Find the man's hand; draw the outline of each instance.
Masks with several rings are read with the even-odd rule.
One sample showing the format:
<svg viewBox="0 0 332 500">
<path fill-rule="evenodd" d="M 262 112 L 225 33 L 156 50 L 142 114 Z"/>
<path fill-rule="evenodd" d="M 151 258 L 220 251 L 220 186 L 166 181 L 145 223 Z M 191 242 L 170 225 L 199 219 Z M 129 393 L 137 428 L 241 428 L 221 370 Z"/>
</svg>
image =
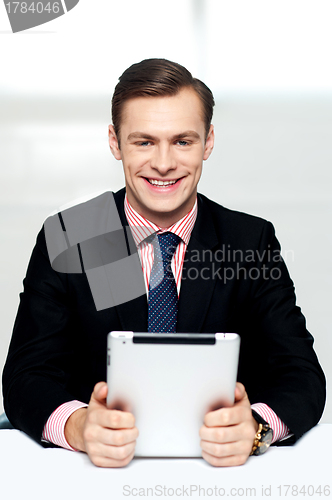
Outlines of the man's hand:
<svg viewBox="0 0 332 500">
<path fill-rule="evenodd" d="M 69 418 L 65 427 L 65 436 L 68 442 L 72 447 L 85 452 L 89 455 L 90 460 L 97 466 L 102 467 L 122 467 L 128 464 L 134 456 L 136 440 L 138 433 L 132 413 L 116 410 L 111 410 L 106 407 L 107 386 L 106 382 L 99 382 L 94 388 L 88 408 L 83 408 L 76 411 Z"/>
<path fill-rule="evenodd" d="M 213 466 L 232 466 L 244 464 L 251 452 L 255 435 L 258 429 L 258 424 L 252 416 L 250 403 L 243 384 L 237 383 L 235 391 L 235 404 L 231 407 L 226 407 L 207 413 L 204 419 L 204 424 L 200 430 L 202 454 L 203 458 Z"/>
</svg>

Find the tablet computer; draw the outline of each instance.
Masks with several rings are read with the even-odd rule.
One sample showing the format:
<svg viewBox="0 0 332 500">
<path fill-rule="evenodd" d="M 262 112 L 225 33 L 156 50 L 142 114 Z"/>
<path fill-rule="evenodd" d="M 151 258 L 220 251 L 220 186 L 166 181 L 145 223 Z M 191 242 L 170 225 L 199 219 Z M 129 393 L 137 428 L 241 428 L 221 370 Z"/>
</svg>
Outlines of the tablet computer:
<svg viewBox="0 0 332 500">
<path fill-rule="evenodd" d="M 240 337 L 235 333 L 193 334 L 139 333 L 120 331 L 114 331 L 108 334 L 108 355 L 107 378 L 108 388 L 107 407 L 133 412 L 139 433 L 136 443 L 135 456 L 140 457 L 201 457 L 199 430 L 207 412 L 215 409 L 233 404 L 237 373 L 240 342 Z"/>
</svg>

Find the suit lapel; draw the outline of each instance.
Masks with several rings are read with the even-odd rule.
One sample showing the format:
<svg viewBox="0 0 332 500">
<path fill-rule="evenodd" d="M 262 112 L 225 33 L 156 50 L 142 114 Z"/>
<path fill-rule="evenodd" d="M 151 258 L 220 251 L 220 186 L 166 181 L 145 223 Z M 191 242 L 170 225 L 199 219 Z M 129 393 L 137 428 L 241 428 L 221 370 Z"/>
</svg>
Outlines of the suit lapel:
<svg viewBox="0 0 332 500">
<path fill-rule="evenodd" d="M 198 212 L 197 219 L 188 246 L 184 262 L 179 301 L 177 328 L 177 332 L 200 332 L 202 326 L 207 313 L 216 281 L 212 277 L 216 264 L 212 250 L 218 243 L 218 239 L 210 212 L 202 198 L 198 194 Z"/>
<path fill-rule="evenodd" d="M 147 296 L 143 295 L 129 302 L 116 306 L 117 311 L 123 331 L 147 332 L 148 317 Z"/>
<path fill-rule="evenodd" d="M 147 298 L 146 294 L 145 294 L 137 298 L 128 302 L 116 306 L 117 313 L 123 330 L 126 331 L 147 332 L 148 313 Z M 128 227 L 128 222 L 125 216 L 124 207 L 124 203 L 125 189 L 122 189 L 113 195 L 116 203 L 121 222 L 124 227 Z M 127 233 L 129 247 L 132 249 L 136 248 L 130 230 L 125 232 Z M 143 272 L 142 274 L 142 281 L 143 279 Z"/>
<path fill-rule="evenodd" d="M 198 215 L 187 249 L 183 270 L 180 293 L 177 326 L 177 332 L 200 332 L 202 326 L 207 313 L 215 285 L 216 280 L 212 278 L 215 266 L 219 266 L 214 259 L 212 250 L 218 245 L 218 239 L 209 209 L 203 199 L 198 194 Z M 115 307 L 117 311 L 123 330 L 147 332 L 148 308 L 146 294 L 131 301 Z M 124 211 L 124 203 L 125 189 L 113 194 L 123 226 L 128 226 Z M 134 242 L 129 242 L 131 246 Z"/>
</svg>

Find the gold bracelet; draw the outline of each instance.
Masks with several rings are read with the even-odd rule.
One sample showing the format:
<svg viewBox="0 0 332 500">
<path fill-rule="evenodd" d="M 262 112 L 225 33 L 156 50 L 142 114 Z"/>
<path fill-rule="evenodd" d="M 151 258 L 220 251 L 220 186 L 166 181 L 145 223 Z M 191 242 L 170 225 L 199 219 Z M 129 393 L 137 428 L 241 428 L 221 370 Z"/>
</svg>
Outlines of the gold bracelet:
<svg viewBox="0 0 332 500">
<path fill-rule="evenodd" d="M 259 445 L 261 438 L 261 432 L 263 428 L 263 426 L 260 422 L 258 428 L 258 429 L 255 435 L 253 444 L 251 452 L 249 456 L 253 455 L 254 451 L 255 452 Z"/>
</svg>

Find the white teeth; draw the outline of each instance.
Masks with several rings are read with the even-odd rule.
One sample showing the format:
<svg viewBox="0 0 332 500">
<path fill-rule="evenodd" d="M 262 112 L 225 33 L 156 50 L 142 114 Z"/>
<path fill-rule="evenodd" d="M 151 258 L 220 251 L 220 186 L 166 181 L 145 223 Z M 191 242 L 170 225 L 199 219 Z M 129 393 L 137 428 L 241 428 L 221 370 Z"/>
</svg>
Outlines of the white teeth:
<svg viewBox="0 0 332 500">
<path fill-rule="evenodd" d="M 166 186 L 170 185 L 175 184 L 176 180 L 170 181 L 160 181 L 152 179 L 149 179 L 149 182 L 154 185 L 165 186 Z"/>
</svg>

